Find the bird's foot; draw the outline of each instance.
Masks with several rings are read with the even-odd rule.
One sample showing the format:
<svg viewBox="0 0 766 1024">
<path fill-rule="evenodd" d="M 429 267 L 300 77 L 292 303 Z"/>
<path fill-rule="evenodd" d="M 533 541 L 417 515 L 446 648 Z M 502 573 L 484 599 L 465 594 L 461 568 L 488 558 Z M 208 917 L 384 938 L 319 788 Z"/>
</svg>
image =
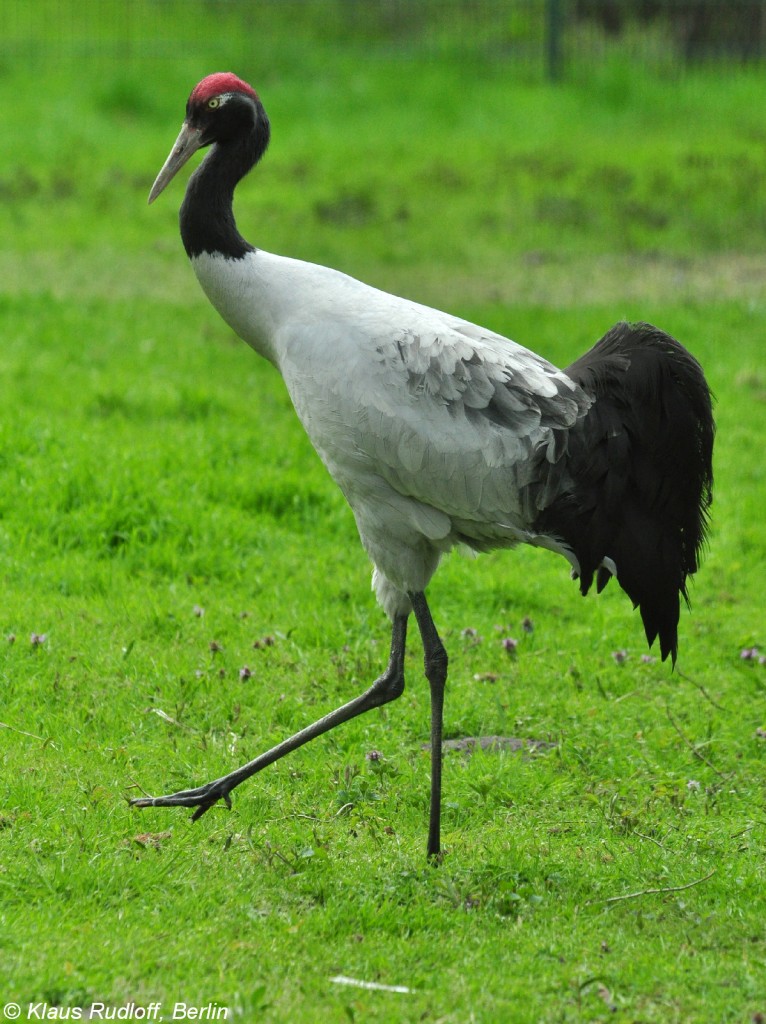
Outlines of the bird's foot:
<svg viewBox="0 0 766 1024">
<path fill-rule="evenodd" d="M 176 806 L 196 808 L 191 820 L 196 821 L 220 800 L 224 801 L 229 810 L 232 806 L 229 794 L 232 784 L 225 779 L 219 779 L 200 787 L 190 789 L 159 797 L 147 797 L 135 798 L 130 801 L 130 806 L 143 807 L 167 807 Z"/>
</svg>

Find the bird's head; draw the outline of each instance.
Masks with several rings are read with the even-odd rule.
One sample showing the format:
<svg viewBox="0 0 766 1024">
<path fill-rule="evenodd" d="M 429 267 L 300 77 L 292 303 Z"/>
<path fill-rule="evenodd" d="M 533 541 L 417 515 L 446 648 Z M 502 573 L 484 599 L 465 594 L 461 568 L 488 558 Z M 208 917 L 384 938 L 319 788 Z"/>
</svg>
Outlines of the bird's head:
<svg viewBox="0 0 766 1024">
<path fill-rule="evenodd" d="M 219 72 L 206 77 L 193 89 L 187 102 L 185 119 L 175 144 L 152 186 L 148 201 L 152 203 L 180 169 L 198 149 L 217 143 L 223 145 L 261 128 L 264 136 L 263 149 L 268 140 L 268 122 L 257 94 L 249 84 L 230 72 Z"/>
</svg>

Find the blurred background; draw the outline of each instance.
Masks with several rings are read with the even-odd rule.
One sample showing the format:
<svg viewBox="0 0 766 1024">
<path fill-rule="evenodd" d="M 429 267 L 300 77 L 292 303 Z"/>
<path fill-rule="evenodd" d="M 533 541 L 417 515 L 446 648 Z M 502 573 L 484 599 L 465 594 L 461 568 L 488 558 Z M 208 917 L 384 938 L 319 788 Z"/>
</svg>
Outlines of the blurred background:
<svg viewBox="0 0 766 1024">
<path fill-rule="evenodd" d="M 434 55 L 450 50 L 507 62 L 515 71 L 552 77 L 588 69 L 590 62 L 612 55 L 667 69 L 679 69 L 691 62 L 714 60 L 722 64 L 763 58 L 766 23 L 764 0 L 552 0 L 201 0 L 102 0 L 98 3 L 78 4 L 60 0 L 40 0 L 32 4 L 17 0 L 5 0 L 4 35 L 0 50 L 5 60 L 19 59 L 46 62 L 116 60 L 137 63 L 147 60 L 173 60 L 179 49 L 202 60 L 225 40 L 230 59 L 240 61 L 252 55 L 256 37 L 272 28 L 290 26 L 300 34 L 312 29 L 326 41 L 354 41 L 401 56 Z M 213 23 L 218 23 L 218 40 L 210 37 Z"/>
<path fill-rule="evenodd" d="M 764 133 L 761 122 L 765 5 L 761 0 L 405 0 L 108 0 L 85 4 L 61 0 L 3 0 L 0 78 L 7 149 L 0 177 L 0 215 L 7 223 L 0 259 L 6 289 L 107 290 L 112 294 L 151 294 L 161 281 L 181 287 L 191 282 L 171 236 L 178 190 L 149 213 L 143 198 L 181 120 L 186 97 L 196 81 L 213 70 L 232 69 L 256 85 L 272 118 L 273 144 L 257 180 L 238 193 L 240 214 L 260 227 L 259 245 L 336 266 L 431 303 L 533 300 L 546 304 L 665 296 L 671 283 L 688 295 L 760 294 Z M 158 276 L 142 271 L 150 238 Z"/>
</svg>

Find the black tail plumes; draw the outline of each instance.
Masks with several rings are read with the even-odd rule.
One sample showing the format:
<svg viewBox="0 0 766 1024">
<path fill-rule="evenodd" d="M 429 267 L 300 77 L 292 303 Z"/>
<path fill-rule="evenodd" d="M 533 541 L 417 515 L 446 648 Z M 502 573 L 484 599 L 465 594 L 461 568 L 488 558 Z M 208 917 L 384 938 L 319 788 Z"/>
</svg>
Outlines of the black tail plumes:
<svg viewBox="0 0 766 1024">
<path fill-rule="evenodd" d="M 570 432 L 567 462 L 568 481 L 557 499 L 541 512 L 535 527 L 564 540 L 579 561 L 582 594 L 587 594 L 596 573 L 599 592 L 608 581 L 613 561 L 619 584 L 640 611 L 650 646 L 658 636 L 662 657 L 676 659 L 680 595 L 688 602 L 687 577 L 696 571 L 707 528 L 707 513 L 712 500 L 712 457 L 714 425 L 710 392 L 700 365 L 676 340 L 649 324 L 617 324 L 591 350 L 564 371 L 595 399 L 588 413 Z"/>
</svg>

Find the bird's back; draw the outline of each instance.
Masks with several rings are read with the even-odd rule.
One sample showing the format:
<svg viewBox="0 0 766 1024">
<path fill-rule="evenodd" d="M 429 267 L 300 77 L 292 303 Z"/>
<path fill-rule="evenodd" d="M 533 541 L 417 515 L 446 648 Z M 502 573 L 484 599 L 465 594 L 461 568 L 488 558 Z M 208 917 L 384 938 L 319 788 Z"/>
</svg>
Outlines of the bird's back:
<svg viewBox="0 0 766 1024">
<path fill-rule="evenodd" d="M 512 341 L 467 321 L 379 290 L 331 269 L 254 250 L 237 262 L 207 253 L 194 259 L 195 270 L 208 297 L 235 331 L 280 370 L 298 415 L 313 444 L 354 511 L 361 538 L 379 572 L 404 592 L 424 589 L 442 553 L 459 542 L 479 550 L 527 541 L 570 553 L 549 536 L 537 533 L 533 525 L 540 488 L 529 489 L 533 451 L 542 457 L 546 478 L 559 476 L 556 466 L 565 454 L 567 432 L 592 404 L 582 388 L 546 360 Z"/>
<path fill-rule="evenodd" d="M 551 463 L 560 458 L 565 433 L 591 402 L 575 382 L 543 358 L 504 337 L 443 312 L 375 289 L 334 270 L 257 251 L 241 259 L 241 281 L 230 260 L 204 254 L 193 261 L 204 290 L 236 332 L 277 366 L 308 435 L 355 511 L 369 502 L 419 503 L 431 526 L 416 526 L 447 546 L 459 539 L 483 548 L 525 538 L 529 516 L 520 499 L 530 452 L 541 447 Z M 384 507 L 378 514 L 390 531 L 394 512 Z"/>
</svg>

